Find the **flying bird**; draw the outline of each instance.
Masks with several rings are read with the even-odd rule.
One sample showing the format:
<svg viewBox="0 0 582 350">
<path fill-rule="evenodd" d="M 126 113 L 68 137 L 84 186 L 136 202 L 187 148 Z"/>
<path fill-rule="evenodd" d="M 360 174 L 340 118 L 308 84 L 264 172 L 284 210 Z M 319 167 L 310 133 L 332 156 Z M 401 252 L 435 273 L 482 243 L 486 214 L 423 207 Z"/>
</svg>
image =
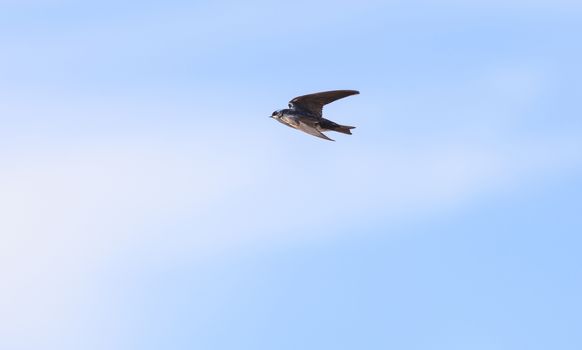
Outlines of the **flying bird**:
<svg viewBox="0 0 582 350">
<path fill-rule="evenodd" d="M 272 113 L 271 117 L 280 122 L 288 126 L 317 137 L 331 141 L 335 141 L 323 134 L 326 131 L 334 131 L 351 135 L 351 130 L 356 127 L 341 125 L 322 117 L 323 106 L 339 99 L 347 97 L 352 95 L 359 94 L 359 91 L 351 90 L 335 90 L 333 91 L 320 92 L 296 97 L 289 102 L 288 109 L 284 109 L 278 110 Z"/>
</svg>

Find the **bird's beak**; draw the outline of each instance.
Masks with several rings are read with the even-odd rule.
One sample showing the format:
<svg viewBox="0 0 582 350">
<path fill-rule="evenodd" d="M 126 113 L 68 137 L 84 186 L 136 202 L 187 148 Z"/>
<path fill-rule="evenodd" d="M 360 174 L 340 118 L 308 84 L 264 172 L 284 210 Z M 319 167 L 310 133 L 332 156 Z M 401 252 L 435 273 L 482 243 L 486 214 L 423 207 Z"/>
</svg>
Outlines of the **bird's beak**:
<svg viewBox="0 0 582 350">
<path fill-rule="evenodd" d="M 270 117 L 269 115 L 269 118 L 273 118 L 272 114 Z"/>
</svg>

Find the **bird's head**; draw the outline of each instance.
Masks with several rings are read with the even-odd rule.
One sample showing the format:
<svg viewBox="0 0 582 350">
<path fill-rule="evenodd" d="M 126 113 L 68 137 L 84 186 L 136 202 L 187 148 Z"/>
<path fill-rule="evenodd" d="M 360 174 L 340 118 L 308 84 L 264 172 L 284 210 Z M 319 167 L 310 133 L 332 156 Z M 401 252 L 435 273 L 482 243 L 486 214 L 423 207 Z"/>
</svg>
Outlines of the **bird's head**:
<svg viewBox="0 0 582 350">
<path fill-rule="evenodd" d="M 279 119 L 281 118 L 283 114 L 282 110 L 276 110 L 278 111 L 274 111 L 270 117 L 278 120 Z"/>
</svg>

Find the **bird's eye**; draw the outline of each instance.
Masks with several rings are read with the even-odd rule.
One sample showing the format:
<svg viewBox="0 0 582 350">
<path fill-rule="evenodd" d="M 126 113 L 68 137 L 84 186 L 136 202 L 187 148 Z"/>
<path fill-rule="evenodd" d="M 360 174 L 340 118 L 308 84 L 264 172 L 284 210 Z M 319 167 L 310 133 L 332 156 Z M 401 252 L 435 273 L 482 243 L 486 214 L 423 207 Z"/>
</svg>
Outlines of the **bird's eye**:
<svg viewBox="0 0 582 350">
<path fill-rule="evenodd" d="M 274 111 L 272 114 L 272 116 L 276 116 L 277 115 L 277 111 Z"/>
</svg>

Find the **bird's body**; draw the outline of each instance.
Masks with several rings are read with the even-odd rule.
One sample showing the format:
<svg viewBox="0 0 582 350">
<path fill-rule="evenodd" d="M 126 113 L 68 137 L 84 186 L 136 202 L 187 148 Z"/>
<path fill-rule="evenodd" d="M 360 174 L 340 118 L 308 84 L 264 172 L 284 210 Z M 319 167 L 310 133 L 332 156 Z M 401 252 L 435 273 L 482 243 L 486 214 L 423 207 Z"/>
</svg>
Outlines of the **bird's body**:
<svg viewBox="0 0 582 350">
<path fill-rule="evenodd" d="M 314 136 L 328 140 L 334 141 L 322 133 L 329 130 L 352 135 L 350 130 L 356 127 L 341 125 L 322 117 L 322 112 L 323 106 L 336 100 L 359 93 L 358 91 L 352 90 L 336 90 L 317 93 L 296 97 L 289 102 L 289 108 L 280 110 L 273 112 L 271 117 L 284 124 L 295 129 L 302 131 Z"/>
</svg>

